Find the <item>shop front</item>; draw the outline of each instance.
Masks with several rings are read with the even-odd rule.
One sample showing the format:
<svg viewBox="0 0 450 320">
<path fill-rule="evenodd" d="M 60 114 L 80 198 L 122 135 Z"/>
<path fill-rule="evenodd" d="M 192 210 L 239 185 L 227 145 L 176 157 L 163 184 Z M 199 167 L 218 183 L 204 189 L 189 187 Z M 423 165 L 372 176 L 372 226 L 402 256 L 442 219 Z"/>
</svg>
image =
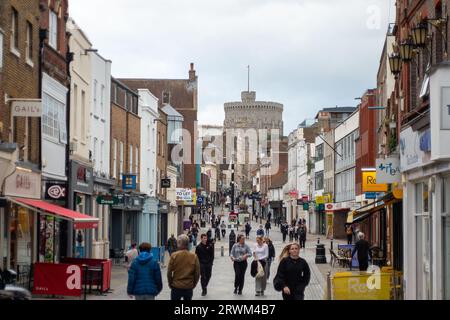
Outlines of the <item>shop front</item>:
<svg viewBox="0 0 450 320">
<path fill-rule="evenodd" d="M 0 251 L 3 258 L 0 262 L 0 266 L 10 268 L 22 272 L 26 269 L 29 269 L 32 263 L 37 260 L 38 241 L 37 216 L 34 211 L 10 201 L 10 197 L 23 197 L 29 199 L 40 199 L 41 195 L 41 177 L 40 173 L 34 172 L 32 170 L 17 168 L 10 176 L 5 179 L 4 190 L 5 198 L 1 199 L 0 210 L 0 225 L 1 229 L 0 240 Z"/>
<path fill-rule="evenodd" d="M 144 196 L 136 193 L 120 193 L 114 195 L 119 198 L 119 203 L 112 206 L 110 231 L 111 249 L 115 251 L 125 251 L 130 247 L 133 242 L 137 242 L 139 239 L 139 216 L 143 209 L 144 201 Z"/>
<path fill-rule="evenodd" d="M 140 221 L 139 226 L 140 224 L 139 242 L 149 242 L 153 247 L 157 246 L 157 229 L 158 199 L 154 197 L 150 197 L 146 196 L 144 203 L 143 209 L 140 215 Z"/>
<path fill-rule="evenodd" d="M 70 161 L 70 178 L 68 200 L 69 208 L 78 212 L 91 216 L 93 211 L 93 207 L 92 196 L 94 188 L 93 168 L 85 165 L 74 160 Z M 89 258 L 94 256 L 92 250 L 93 244 L 94 234 L 91 230 L 87 231 L 83 230 L 77 230 L 77 233 L 70 238 L 72 240 L 73 256 L 77 258 Z"/>
<path fill-rule="evenodd" d="M 328 203 L 325 204 L 325 212 L 326 234 L 327 238 L 340 239 L 346 239 L 346 232 L 347 216 L 350 210 L 355 208 L 355 202 Z"/>
<path fill-rule="evenodd" d="M 99 218 L 99 226 L 94 232 L 92 247 L 92 257 L 98 259 L 105 259 L 109 258 L 109 249 L 110 245 L 109 234 L 109 228 L 111 213 L 111 204 L 118 200 L 111 196 L 111 189 L 114 184 L 114 180 L 109 179 L 105 176 L 97 175 L 94 171 L 94 180 L 92 200 L 92 216 Z"/>
<path fill-rule="evenodd" d="M 169 236 L 168 233 L 168 217 L 170 205 L 170 202 L 163 200 L 159 200 L 158 207 L 158 219 L 159 217 L 158 226 L 158 247 L 161 247 L 165 245 L 165 243 Z"/>
</svg>

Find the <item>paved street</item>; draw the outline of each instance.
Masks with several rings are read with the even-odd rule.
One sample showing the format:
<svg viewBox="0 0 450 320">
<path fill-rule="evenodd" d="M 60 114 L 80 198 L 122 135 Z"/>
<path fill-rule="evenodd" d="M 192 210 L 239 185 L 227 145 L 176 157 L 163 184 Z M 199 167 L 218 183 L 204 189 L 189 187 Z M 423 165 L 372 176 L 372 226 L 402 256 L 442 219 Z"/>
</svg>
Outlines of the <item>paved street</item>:
<svg viewBox="0 0 450 320">
<path fill-rule="evenodd" d="M 250 276 L 250 263 L 246 273 L 245 285 L 242 296 L 237 296 L 233 294 L 234 286 L 234 272 L 232 263 L 228 256 L 228 232 L 225 240 L 218 241 L 216 244 L 216 249 L 212 275 L 208 288 L 208 295 L 202 298 L 200 284 L 198 284 L 194 291 L 194 300 L 232 300 L 238 298 L 244 300 L 262 299 L 271 300 L 277 300 L 281 299 L 281 293 L 273 290 L 273 278 L 278 267 L 278 257 L 282 250 L 285 244 L 282 243 L 282 236 L 277 225 L 276 228 L 272 223 L 272 229 L 269 235 L 274 244 L 277 258 L 272 264 L 271 271 L 264 297 L 255 297 L 255 279 Z M 302 250 L 301 256 L 306 259 L 309 264 L 312 273 L 310 285 L 306 288 L 305 299 L 310 300 L 320 300 L 324 298 L 324 291 L 326 287 L 326 273 L 331 268 L 329 264 L 317 266 L 314 261 L 315 259 L 315 245 L 317 242 L 317 236 L 313 235 L 308 235 L 306 250 Z M 112 276 L 112 292 L 105 296 L 89 295 L 88 299 L 96 300 L 100 299 L 115 300 L 126 300 L 130 299 L 126 293 L 127 274 L 124 266 L 114 266 Z M 170 299 L 170 290 L 167 284 L 167 267 L 163 266 L 162 270 L 163 278 L 163 289 L 161 293 L 157 298 L 163 300 Z M 255 244 L 256 231 L 259 225 L 252 221 L 252 229 L 250 239 L 246 241 L 252 249 Z M 321 242 L 325 243 L 327 248 L 329 248 L 329 241 L 322 238 Z M 221 256 L 221 247 L 224 246 L 224 257 Z M 164 263 L 167 265 L 168 261 L 168 254 Z M 204 228 L 201 233 L 208 231 Z M 327 254 L 327 262 L 330 258 Z"/>
</svg>

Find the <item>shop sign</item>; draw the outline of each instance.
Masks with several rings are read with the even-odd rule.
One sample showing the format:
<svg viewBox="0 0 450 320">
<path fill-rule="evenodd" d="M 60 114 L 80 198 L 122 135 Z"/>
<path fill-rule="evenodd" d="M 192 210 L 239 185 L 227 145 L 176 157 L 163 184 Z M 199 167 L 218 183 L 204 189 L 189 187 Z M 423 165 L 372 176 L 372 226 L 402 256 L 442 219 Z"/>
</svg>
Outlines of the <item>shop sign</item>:
<svg viewBox="0 0 450 320">
<path fill-rule="evenodd" d="M 333 211 L 334 209 L 334 204 L 332 203 L 326 203 L 325 206 L 325 210 L 328 211 Z"/>
<path fill-rule="evenodd" d="M 45 195 L 45 199 L 52 200 L 65 200 L 67 196 L 67 185 L 66 183 L 58 182 L 47 182 L 46 184 Z"/>
<path fill-rule="evenodd" d="M 325 200 L 323 196 L 316 196 L 316 204 L 325 204 Z"/>
<path fill-rule="evenodd" d="M 362 192 L 387 192 L 388 190 L 388 186 L 387 184 L 383 184 L 377 183 L 377 172 L 375 171 L 362 171 Z"/>
<path fill-rule="evenodd" d="M 192 190 L 188 188 L 176 188 L 176 201 L 192 201 Z"/>
<path fill-rule="evenodd" d="M 303 204 L 303 200 L 301 199 L 297 199 L 297 206 L 302 206 Z"/>
<path fill-rule="evenodd" d="M 71 186 L 73 191 L 89 194 L 92 194 L 94 190 L 93 172 L 93 168 L 87 167 L 75 161 L 71 161 Z"/>
<path fill-rule="evenodd" d="M 12 196 L 26 198 L 41 199 L 41 178 L 40 174 L 32 172 L 28 172 L 17 169 L 14 174 L 9 177 L 5 180 L 5 196 Z"/>
<path fill-rule="evenodd" d="M 47 263 L 35 263 L 33 266 L 34 275 L 33 288 L 33 294 L 46 295 L 76 296 L 77 297 L 81 296 L 82 290 L 82 269 L 77 265 Z"/>
<path fill-rule="evenodd" d="M 365 194 L 365 198 L 366 200 L 371 199 L 376 199 L 377 197 L 377 193 L 375 192 L 366 192 Z"/>
<path fill-rule="evenodd" d="M 31 101 L 24 101 L 17 100 L 12 102 L 12 116 L 15 117 L 41 117 L 42 115 L 42 104 L 41 100 Z"/>
<path fill-rule="evenodd" d="M 390 295 L 392 287 L 391 280 L 392 275 L 388 273 L 383 273 L 378 269 L 373 273 L 371 272 L 359 274 L 345 272 L 341 273 L 336 273 L 332 278 L 332 300 L 390 300 Z"/>
<path fill-rule="evenodd" d="M 401 172 L 424 166 L 431 162 L 431 138 L 430 129 L 423 131 L 415 131 L 410 127 L 409 127 L 400 133 L 400 168 Z"/>
<path fill-rule="evenodd" d="M 161 188 L 170 188 L 171 186 L 171 180 L 168 178 L 164 178 L 166 179 L 162 179 L 161 182 Z"/>
<path fill-rule="evenodd" d="M 128 174 L 123 174 L 122 179 L 122 189 L 127 190 L 135 190 L 136 188 L 136 175 Z"/>
<path fill-rule="evenodd" d="M 401 182 L 400 159 L 398 158 L 387 158 L 385 159 L 376 159 L 376 175 L 378 183 L 385 183 L 389 184 Z"/>
<path fill-rule="evenodd" d="M 303 202 L 309 202 L 309 196 L 307 195 L 302 195 L 302 198 Z"/>
<path fill-rule="evenodd" d="M 308 211 L 309 209 L 309 203 L 308 202 L 304 202 L 303 205 L 303 209 L 304 211 Z"/>
<path fill-rule="evenodd" d="M 117 205 L 119 202 L 119 198 L 115 196 L 109 195 L 101 195 L 96 198 L 96 202 L 100 205 Z"/>
</svg>

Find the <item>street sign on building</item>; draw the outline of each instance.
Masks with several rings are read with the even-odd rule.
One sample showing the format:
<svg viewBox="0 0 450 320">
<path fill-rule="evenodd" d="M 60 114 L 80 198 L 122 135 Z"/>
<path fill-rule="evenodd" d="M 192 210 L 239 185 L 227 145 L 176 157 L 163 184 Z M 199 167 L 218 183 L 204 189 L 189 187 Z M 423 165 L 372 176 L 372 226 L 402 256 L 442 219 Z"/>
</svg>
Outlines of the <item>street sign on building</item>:
<svg viewBox="0 0 450 320">
<path fill-rule="evenodd" d="M 385 183 L 389 184 L 401 182 L 400 159 L 392 157 L 391 158 L 381 159 L 376 159 L 376 175 L 378 183 Z"/>
</svg>

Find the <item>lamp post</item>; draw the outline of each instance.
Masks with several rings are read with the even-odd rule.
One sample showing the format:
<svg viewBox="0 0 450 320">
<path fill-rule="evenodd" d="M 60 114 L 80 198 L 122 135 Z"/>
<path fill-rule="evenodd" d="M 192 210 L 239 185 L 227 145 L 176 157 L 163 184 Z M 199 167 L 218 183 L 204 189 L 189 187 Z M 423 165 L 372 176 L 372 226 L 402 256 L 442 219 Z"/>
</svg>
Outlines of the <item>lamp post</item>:
<svg viewBox="0 0 450 320">
<path fill-rule="evenodd" d="M 400 54 L 396 53 L 394 53 L 389 56 L 389 60 L 390 68 L 393 75 L 394 73 L 395 79 L 397 79 L 399 74 L 400 74 L 401 70 L 402 58 L 401 60 Z"/>
</svg>

